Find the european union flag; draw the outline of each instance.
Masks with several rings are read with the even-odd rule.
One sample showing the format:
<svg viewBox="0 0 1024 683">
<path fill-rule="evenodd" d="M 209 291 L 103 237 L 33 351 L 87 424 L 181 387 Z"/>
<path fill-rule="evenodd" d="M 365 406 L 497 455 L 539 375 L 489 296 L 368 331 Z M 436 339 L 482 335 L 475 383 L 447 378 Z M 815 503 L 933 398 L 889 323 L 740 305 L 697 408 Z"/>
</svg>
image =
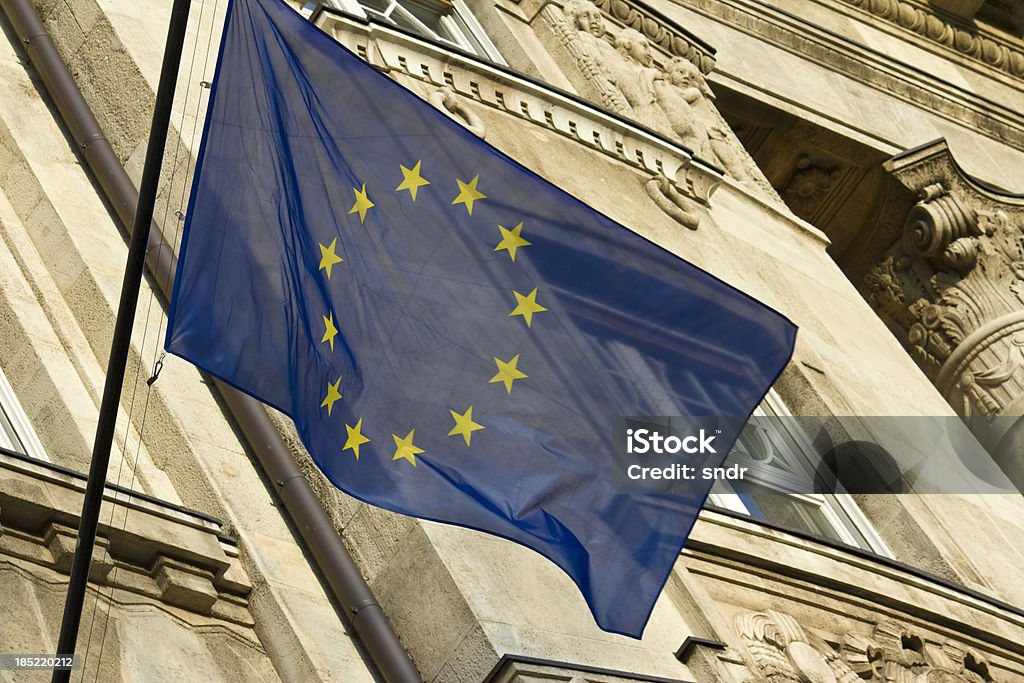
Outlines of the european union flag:
<svg viewBox="0 0 1024 683">
<path fill-rule="evenodd" d="M 796 328 L 781 315 L 603 216 L 500 152 L 341 47 L 279 0 L 231 0 L 192 194 L 170 315 L 167 349 L 292 417 L 313 459 L 333 483 L 358 499 L 404 514 L 471 527 L 517 541 L 551 559 L 577 583 L 602 629 L 639 637 L 708 491 L 706 480 L 666 494 L 626 494 L 615 487 L 614 429 L 623 416 L 651 414 L 749 416 L 791 356 Z"/>
</svg>

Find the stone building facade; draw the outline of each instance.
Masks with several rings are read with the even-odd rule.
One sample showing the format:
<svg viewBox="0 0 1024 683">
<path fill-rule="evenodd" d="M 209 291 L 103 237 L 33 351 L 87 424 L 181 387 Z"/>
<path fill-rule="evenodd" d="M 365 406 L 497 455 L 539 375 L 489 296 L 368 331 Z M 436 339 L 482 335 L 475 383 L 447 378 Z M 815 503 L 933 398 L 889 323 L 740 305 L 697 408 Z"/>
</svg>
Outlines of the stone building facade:
<svg viewBox="0 0 1024 683">
<path fill-rule="evenodd" d="M 1024 366 L 1024 198 L 1012 192 L 1024 188 L 1024 5 L 1008 0 L 342 0 L 296 8 L 345 46 L 535 171 L 623 224 L 778 309 L 800 325 L 796 354 L 762 410 L 793 415 L 963 415 L 1010 479 L 1024 484 Z M 718 492 L 702 515 L 640 641 L 600 632 L 571 581 L 538 555 L 503 540 L 372 509 L 330 488 L 310 464 L 286 420 L 272 417 L 423 679 L 440 683 L 840 681 L 1024 681 L 1024 499 L 1004 494 L 788 495 L 786 473 L 799 468 L 806 434 L 767 434 L 746 453 L 764 472 L 755 489 Z M 330 596 L 321 573 L 221 396 L 193 367 L 159 352 L 166 323 L 161 281 L 149 276 L 140 303 L 110 478 L 80 643 L 86 681 L 206 680 L 375 681 L 381 676 L 345 612 Z M 117 218 L 6 17 L 0 17 L 0 400 L 0 652 L 53 652 L 124 265 L 125 243 Z M 34 0 L 32 4 L 121 162 L 137 182 L 141 170 L 170 1 Z M 227 0 L 194 0 L 157 218 L 167 242 L 177 241 Z M 909 463 L 928 456 L 918 443 L 880 432 L 870 436 Z M 4 671 L 5 680 L 36 680 L 40 674 Z"/>
</svg>

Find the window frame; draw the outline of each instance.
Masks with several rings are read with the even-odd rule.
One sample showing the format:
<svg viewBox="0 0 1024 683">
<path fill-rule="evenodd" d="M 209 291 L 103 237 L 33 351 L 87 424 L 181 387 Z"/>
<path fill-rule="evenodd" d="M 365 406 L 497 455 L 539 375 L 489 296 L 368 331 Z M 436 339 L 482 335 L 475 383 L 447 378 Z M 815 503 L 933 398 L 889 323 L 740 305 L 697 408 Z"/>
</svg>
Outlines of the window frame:
<svg viewBox="0 0 1024 683">
<path fill-rule="evenodd" d="M 464 0 L 453 0 L 444 3 L 428 0 L 415 3 L 424 7 L 448 5 L 450 9 L 448 13 L 438 12 L 439 21 L 454 38 L 454 41 L 439 35 L 415 17 L 402 0 L 389 0 L 389 7 L 384 11 L 388 18 L 398 8 L 407 15 L 407 19 L 419 26 L 418 34 L 427 39 L 455 47 L 504 66 L 507 64 L 467 5 Z M 358 0 L 323 0 L 324 5 L 367 20 L 374 20 Z"/>
</svg>

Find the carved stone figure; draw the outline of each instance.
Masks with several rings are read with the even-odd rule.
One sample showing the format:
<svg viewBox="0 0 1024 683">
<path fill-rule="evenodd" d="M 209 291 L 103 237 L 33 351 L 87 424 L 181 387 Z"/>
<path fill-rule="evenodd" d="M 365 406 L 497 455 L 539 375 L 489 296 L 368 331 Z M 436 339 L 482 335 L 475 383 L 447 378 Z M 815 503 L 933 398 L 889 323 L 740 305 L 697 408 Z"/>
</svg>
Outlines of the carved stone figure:
<svg viewBox="0 0 1024 683">
<path fill-rule="evenodd" d="M 656 131 L 667 132 L 672 128 L 657 100 L 656 83 L 664 79 L 665 75 L 662 71 L 654 67 L 654 59 L 648 39 L 636 30 L 627 28 L 620 31 L 615 40 L 615 49 L 622 58 L 610 61 L 605 65 L 612 81 L 624 95 L 636 121 Z"/>
<path fill-rule="evenodd" d="M 668 59 L 664 69 L 659 68 L 649 37 L 628 25 L 611 34 L 600 6 L 589 0 L 571 0 L 560 10 L 553 4 L 546 5 L 540 12 L 576 68 L 570 75 L 582 94 L 664 136 L 678 140 L 700 158 L 722 168 L 733 178 L 759 188 L 772 199 L 779 198 L 731 131 L 713 104 L 714 97 L 699 67 L 678 52 Z"/>
<path fill-rule="evenodd" d="M 601 104 L 614 111 L 628 115 L 632 113 L 628 102 L 616 85 L 612 82 L 604 65 L 620 58 L 612 44 L 605 39 L 607 32 L 603 16 L 599 8 L 588 0 L 571 0 L 560 14 L 553 4 L 546 6 L 543 12 L 550 25 L 590 86 L 594 91 Z"/>
<path fill-rule="evenodd" d="M 676 57 L 667 63 L 667 78 L 658 85 L 659 104 L 665 112 L 674 133 L 701 158 L 720 165 L 730 176 L 738 180 L 762 187 L 774 195 L 772 190 L 735 138 L 713 104 L 715 98 L 703 75 L 696 66 L 687 60 Z"/>
<path fill-rule="evenodd" d="M 696 67 L 687 60 L 675 56 L 666 65 L 667 78 L 657 81 L 655 85 L 657 99 L 669 122 L 672 132 L 690 149 L 700 158 L 711 160 L 714 153 L 711 147 L 705 118 L 707 113 L 702 111 L 705 101 L 713 99 L 713 95 Z"/>
</svg>

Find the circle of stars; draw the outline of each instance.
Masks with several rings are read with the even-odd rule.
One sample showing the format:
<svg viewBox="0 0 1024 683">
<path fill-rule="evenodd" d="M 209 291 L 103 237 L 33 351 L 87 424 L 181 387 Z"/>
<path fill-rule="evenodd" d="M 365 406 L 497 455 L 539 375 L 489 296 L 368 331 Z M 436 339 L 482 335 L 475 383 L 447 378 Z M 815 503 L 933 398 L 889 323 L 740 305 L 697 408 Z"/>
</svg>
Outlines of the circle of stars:
<svg viewBox="0 0 1024 683">
<path fill-rule="evenodd" d="M 467 448 L 471 446 L 473 434 L 487 427 L 474 420 L 474 405 L 469 405 L 460 412 L 454 409 L 449 409 L 454 425 L 446 436 L 457 438 L 461 437 Z M 525 224 L 521 221 L 512 228 L 497 225 L 500 238 L 493 252 L 505 251 L 514 265 L 519 250 L 534 245 L 522 235 Z M 514 383 L 529 378 L 519 367 L 520 353 L 509 359 L 493 358 L 497 372 L 487 383 L 503 384 L 507 395 L 511 395 Z M 537 301 L 538 291 L 536 287 L 527 294 L 512 290 L 515 304 L 507 317 L 521 317 L 528 328 L 532 328 L 534 316 L 549 310 Z M 410 167 L 399 165 L 403 180 L 393 190 L 398 193 L 407 192 L 409 200 L 416 202 L 420 189 L 432 184 L 422 173 L 422 161 L 418 160 Z M 458 192 L 451 202 L 451 206 L 462 205 L 471 217 L 476 202 L 488 199 L 479 188 L 479 175 L 475 175 L 470 181 L 455 178 Z M 416 467 L 416 456 L 426 452 L 414 443 L 415 429 L 410 429 L 406 435 L 391 434 L 395 449 L 392 461 L 403 460 Z M 351 451 L 355 461 L 359 460 L 361 447 L 373 441 L 363 433 L 363 421 L 361 416 L 354 425 L 345 424 L 346 435 L 341 453 Z M 320 256 L 318 269 L 325 272 L 328 282 L 332 277 L 333 268 L 345 260 L 337 254 L 338 240 L 336 236 L 329 245 L 319 244 Z M 354 202 L 347 214 L 357 214 L 361 225 L 376 205 L 370 198 L 364 182 L 359 189 L 352 188 Z M 341 375 L 333 382 L 329 381 L 320 407 L 330 416 L 335 403 L 343 398 L 341 391 Z M 335 337 L 340 333 L 332 310 L 323 316 L 324 333 L 320 341 L 334 351 Z"/>
</svg>

